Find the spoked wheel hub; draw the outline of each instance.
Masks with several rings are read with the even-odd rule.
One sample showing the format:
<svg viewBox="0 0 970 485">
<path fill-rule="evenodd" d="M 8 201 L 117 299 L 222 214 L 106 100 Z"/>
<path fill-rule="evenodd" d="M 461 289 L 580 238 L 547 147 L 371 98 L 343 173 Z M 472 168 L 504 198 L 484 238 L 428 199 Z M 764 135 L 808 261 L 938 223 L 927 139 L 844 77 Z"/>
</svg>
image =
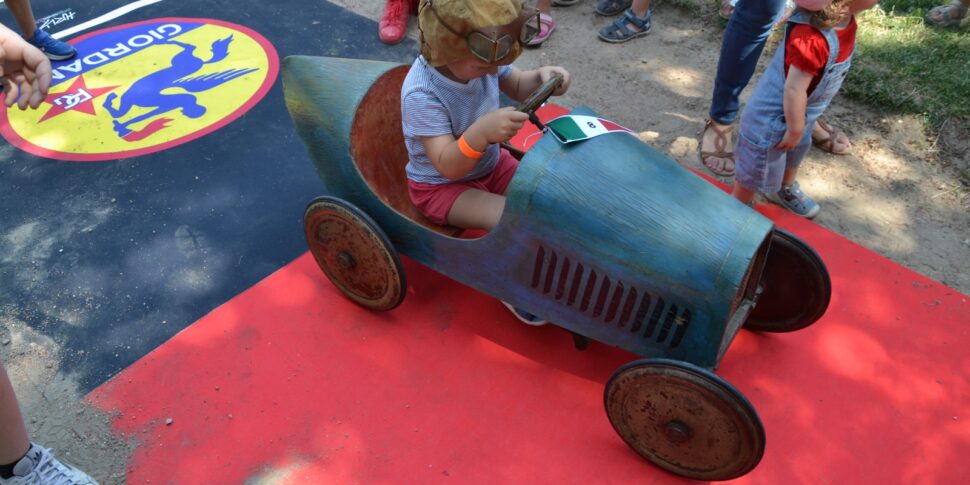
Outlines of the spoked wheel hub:
<svg viewBox="0 0 970 485">
<path fill-rule="evenodd" d="M 648 461 L 674 474 L 698 480 L 726 480 L 741 476 L 753 469 L 761 459 L 765 444 L 764 429 L 753 407 L 733 386 L 709 371 L 685 362 L 663 359 L 646 359 L 633 362 L 618 369 L 607 384 L 604 399 L 608 416 L 615 430 L 628 445 Z"/>
</svg>

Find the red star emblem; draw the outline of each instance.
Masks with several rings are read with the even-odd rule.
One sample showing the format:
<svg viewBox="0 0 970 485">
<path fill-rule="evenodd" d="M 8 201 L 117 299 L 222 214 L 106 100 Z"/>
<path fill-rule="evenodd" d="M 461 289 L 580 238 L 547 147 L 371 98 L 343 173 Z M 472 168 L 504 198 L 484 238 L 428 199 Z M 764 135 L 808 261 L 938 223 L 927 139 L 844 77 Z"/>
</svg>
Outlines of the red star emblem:
<svg viewBox="0 0 970 485">
<path fill-rule="evenodd" d="M 87 87 L 82 75 L 79 75 L 67 89 L 58 93 L 49 93 L 44 102 L 52 106 L 41 118 L 38 122 L 39 123 L 67 112 L 79 112 L 91 115 L 96 115 L 94 105 L 94 100 L 100 96 L 115 89 L 120 86 L 100 87 L 95 87 L 91 88 Z"/>
</svg>

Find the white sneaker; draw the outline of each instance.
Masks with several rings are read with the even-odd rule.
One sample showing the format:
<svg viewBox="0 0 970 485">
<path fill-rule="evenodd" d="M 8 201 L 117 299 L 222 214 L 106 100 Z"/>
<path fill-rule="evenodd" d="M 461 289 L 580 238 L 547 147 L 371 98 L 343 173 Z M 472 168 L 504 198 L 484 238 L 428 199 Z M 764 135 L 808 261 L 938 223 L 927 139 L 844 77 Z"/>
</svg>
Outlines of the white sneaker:
<svg viewBox="0 0 970 485">
<path fill-rule="evenodd" d="M 51 450 L 32 443 L 28 453 L 14 465 L 14 476 L 10 478 L 0 478 L 0 485 L 98 485 L 98 482 L 82 471 L 72 466 L 63 463 L 54 457 Z"/>
</svg>

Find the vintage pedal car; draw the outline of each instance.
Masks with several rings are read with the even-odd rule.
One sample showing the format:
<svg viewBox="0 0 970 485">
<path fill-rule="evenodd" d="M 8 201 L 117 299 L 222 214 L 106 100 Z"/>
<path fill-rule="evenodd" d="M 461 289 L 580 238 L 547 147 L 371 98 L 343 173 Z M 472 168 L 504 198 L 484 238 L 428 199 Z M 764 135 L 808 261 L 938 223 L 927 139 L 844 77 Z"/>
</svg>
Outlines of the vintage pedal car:
<svg viewBox="0 0 970 485">
<path fill-rule="evenodd" d="M 785 332 L 802 328 L 818 320 L 827 308 L 831 290 L 827 269 L 814 251 L 803 242 L 631 135 L 610 134 L 567 145 L 545 135 L 526 152 L 508 190 L 506 207 L 498 227 L 478 238 L 459 238 L 460 229 L 430 224 L 409 202 L 404 167 L 408 159 L 401 128 L 400 88 L 409 66 L 382 62 L 294 55 L 284 60 L 283 79 L 287 107 L 323 181 L 325 195 L 309 203 L 304 216 L 305 233 L 312 254 L 325 274 L 350 299 L 372 310 L 392 310 L 405 298 L 406 282 L 398 252 L 462 283 L 541 316 L 574 333 L 579 347 L 589 338 L 645 356 L 617 370 L 606 385 L 604 398 L 607 415 L 620 437 L 641 456 L 672 473 L 696 479 L 721 480 L 742 476 L 759 464 L 765 445 L 765 432 L 756 411 L 737 389 L 713 373 L 739 329 Z M 548 83 L 535 92 L 523 110 L 532 112 L 552 92 Z M 593 114 L 586 108 L 573 113 Z"/>
</svg>

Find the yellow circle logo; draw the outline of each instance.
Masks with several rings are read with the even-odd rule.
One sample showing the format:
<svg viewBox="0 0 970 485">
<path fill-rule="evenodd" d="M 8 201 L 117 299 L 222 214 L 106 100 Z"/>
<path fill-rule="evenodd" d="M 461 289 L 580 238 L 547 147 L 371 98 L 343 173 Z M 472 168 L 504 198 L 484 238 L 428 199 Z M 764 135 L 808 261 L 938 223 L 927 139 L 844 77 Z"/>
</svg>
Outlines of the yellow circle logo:
<svg viewBox="0 0 970 485">
<path fill-rule="evenodd" d="M 274 48 L 264 37 L 245 27 L 211 19 L 168 18 L 124 25 L 96 32 L 71 41 L 79 53 L 72 60 L 53 62 L 53 80 L 48 96 L 37 110 L 0 110 L 0 132 L 12 145 L 39 156 L 70 161 L 96 161 L 126 158 L 154 152 L 193 140 L 224 126 L 242 115 L 262 99 L 272 86 L 278 74 L 279 62 Z"/>
</svg>

